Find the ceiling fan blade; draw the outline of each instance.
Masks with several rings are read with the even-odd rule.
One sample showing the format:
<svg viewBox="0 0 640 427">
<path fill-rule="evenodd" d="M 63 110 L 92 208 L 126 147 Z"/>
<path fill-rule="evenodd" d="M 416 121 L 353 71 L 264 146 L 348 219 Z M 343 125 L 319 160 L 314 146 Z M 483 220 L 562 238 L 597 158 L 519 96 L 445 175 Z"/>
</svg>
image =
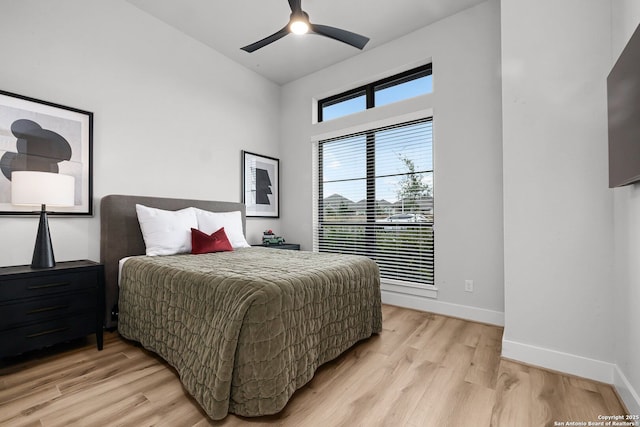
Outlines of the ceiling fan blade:
<svg viewBox="0 0 640 427">
<path fill-rule="evenodd" d="M 301 0 L 288 0 L 289 2 L 290 7 L 293 14 L 298 14 L 296 13 L 302 12 L 301 5 Z"/>
<path fill-rule="evenodd" d="M 276 41 L 285 36 L 289 33 L 288 25 L 283 28 L 277 32 L 260 40 L 256 42 L 241 48 L 243 50 L 250 53 L 255 51 L 263 47 Z"/>
<path fill-rule="evenodd" d="M 311 32 L 337 40 L 362 50 L 369 40 L 369 38 L 349 31 L 329 26 L 314 24 L 310 25 Z"/>
</svg>

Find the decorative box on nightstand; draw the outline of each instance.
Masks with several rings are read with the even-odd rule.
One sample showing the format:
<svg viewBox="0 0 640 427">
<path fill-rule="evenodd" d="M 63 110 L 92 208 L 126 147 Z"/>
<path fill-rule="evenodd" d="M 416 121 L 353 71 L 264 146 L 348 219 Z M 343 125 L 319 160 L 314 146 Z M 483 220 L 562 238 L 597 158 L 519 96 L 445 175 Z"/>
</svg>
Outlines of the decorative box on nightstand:
<svg viewBox="0 0 640 427">
<path fill-rule="evenodd" d="M 33 269 L 29 266 L 0 267 L 0 358 L 14 355 L 96 333 L 98 351 L 102 349 L 103 343 L 104 283 L 104 269 L 102 264 L 86 260 L 57 263 L 56 267 L 44 269 Z"/>
</svg>

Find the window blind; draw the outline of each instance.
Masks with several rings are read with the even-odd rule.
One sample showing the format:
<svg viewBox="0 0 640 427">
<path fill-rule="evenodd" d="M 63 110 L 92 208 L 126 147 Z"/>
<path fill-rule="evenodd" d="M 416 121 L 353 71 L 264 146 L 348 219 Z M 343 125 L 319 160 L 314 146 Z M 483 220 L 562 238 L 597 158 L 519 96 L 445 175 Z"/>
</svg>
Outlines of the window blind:
<svg viewBox="0 0 640 427">
<path fill-rule="evenodd" d="M 318 143 L 317 164 L 317 217 L 315 229 L 315 247 L 321 252 L 333 252 L 368 256 L 379 264 L 382 279 L 421 284 L 434 285 L 434 246 L 432 126 L 432 119 L 428 118 L 321 141 Z"/>
</svg>

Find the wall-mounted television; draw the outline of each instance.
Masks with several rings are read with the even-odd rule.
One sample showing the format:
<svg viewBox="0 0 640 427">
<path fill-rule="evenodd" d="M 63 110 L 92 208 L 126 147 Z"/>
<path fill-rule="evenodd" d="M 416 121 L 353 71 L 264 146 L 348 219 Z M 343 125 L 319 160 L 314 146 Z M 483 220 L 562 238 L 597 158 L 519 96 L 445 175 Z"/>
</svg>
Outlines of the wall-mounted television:
<svg viewBox="0 0 640 427">
<path fill-rule="evenodd" d="M 608 117 L 609 184 L 610 188 L 628 185 L 640 181 L 640 26 L 638 26 L 611 71 L 607 79 Z"/>
</svg>

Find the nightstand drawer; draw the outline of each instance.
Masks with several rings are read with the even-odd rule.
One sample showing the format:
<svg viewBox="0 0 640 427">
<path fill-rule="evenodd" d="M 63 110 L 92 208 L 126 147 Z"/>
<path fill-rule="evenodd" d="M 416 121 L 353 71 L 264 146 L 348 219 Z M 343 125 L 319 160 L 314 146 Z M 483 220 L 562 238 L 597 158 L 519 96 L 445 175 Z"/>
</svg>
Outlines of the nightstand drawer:
<svg viewBox="0 0 640 427">
<path fill-rule="evenodd" d="M 90 290 L 84 290 L 68 294 L 44 298 L 24 300 L 10 304 L 0 305 L 0 310 L 3 314 L 0 317 L 0 330 L 16 327 L 58 317 L 68 317 L 71 315 L 81 313 L 95 313 L 97 306 L 97 298 L 96 293 Z"/>
<path fill-rule="evenodd" d="M 95 333 L 97 347 L 100 351 L 103 346 L 104 282 L 104 265 L 88 260 L 58 262 L 53 268 L 35 269 L 27 265 L 0 267 L 0 358 L 14 355 Z"/>
<path fill-rule="evenodd" d="M 13 279 L 0 279 L 0 301 L 9 301 L 24 298 L 39 297 L 39 296 L 97 287 L 98 269 L 91 271 L 63 272 L 60 274 L 35 275 Z"/>
<path fill-rule="evenodd" d="M 36 324 L 8 330 L 0 331 L 0 357 L 18 354 L 27 351 L 69 340 L 82 337 L 95 332 L 95 313 L 90 313 L 66 318 L 58 319 Z"/>
</svg>

